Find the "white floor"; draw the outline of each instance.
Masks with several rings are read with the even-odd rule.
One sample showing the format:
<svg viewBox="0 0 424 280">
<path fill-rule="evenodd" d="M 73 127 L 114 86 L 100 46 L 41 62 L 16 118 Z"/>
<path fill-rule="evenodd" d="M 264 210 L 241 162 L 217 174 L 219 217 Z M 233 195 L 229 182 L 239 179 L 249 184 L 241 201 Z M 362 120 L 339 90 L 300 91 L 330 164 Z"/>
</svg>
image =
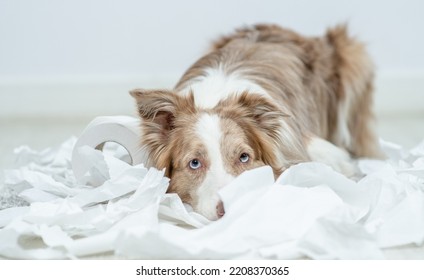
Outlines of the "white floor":
<svg viewBox="0 0 424 280">
<path fill-rule="evenodd" d="M 75 120 L 63 119 L 8 119 L 2 118 L 0 122 L 0 170 L 13 167 L 14 158 L 13 153 L 13 149 L 21 145 L 27 145 L 35 149 L 42 149 L 59 144 L 70 137 L 79 135 L 91 119 L 79 119 Z M 407 148 L 411 148 L 424 139 L 424 112 L 421 114 L 394 116 L 387 115 L 378 117 L 377 127 L 378 135 L 383 139 L 397 143 Z"/>
</svg>

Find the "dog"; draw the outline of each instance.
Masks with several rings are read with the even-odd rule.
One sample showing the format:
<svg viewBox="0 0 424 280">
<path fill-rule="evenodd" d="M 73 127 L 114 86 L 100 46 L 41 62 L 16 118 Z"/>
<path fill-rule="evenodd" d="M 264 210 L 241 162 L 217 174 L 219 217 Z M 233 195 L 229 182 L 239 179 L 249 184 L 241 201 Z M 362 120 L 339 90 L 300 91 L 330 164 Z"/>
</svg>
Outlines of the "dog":
<svg viewBox="0 0 424 280">
<path fill-rule="evenodd" d="M 225 211 L 217 192 L 244 171 L 266 165 L 271 166 L 276 177 L 294 164 L 311 161 L 323 162 L 347 176 L 352 176 L 357 172 L 351 158 L 366 157 L 382 157 L 373 128 L 374 117 L 372 110 L 373 66 L 363 44 L 349 36 L 345 25 L 339 25 L 328 29 L 323 37 L 305 37 L 293 31 L 274 25 L 256 25 L 236 30 L 232 35 L 222 37 L 214 42 L 210 51 L 191 66 L 183 75 L 173 90 L 157 90 L 135 89 L 129 93 L 135 98 L 141 122 L 141 147 L 147 151 L 150 165 L 163 170 L 171 180 L 168 192 L 176 193 L 197 212 L 212 220 L 222 217 Z"/>
</svg>

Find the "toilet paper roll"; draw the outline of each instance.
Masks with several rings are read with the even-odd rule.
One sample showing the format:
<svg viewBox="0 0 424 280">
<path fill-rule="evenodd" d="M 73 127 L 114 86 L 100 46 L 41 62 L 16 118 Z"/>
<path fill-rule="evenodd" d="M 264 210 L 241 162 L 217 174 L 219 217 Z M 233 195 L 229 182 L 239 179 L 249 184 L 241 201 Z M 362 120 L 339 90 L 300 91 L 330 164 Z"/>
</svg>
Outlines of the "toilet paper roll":
<svg viewBox="0 0 424 280">
<path fill-rule="evenodd" d="M 91 164 L 86 162 L 80 152 L 79 148 L 86 146 L 102 150 L 103 144 L 107 142 L 116 142 L 126 149 L 130 157 L 131 164 L 134 165 L 147 162 L 147 156 L 140 146 L 140 120 L 133 117 L 125 116 L 104 116 L 96 118 L 90 122 L 77 141 L 73 149 L 72 156 L 72 166 L 74 174 L 77 180 L 81 181 L 84 176 L 91 167 Z"/>
</svg>

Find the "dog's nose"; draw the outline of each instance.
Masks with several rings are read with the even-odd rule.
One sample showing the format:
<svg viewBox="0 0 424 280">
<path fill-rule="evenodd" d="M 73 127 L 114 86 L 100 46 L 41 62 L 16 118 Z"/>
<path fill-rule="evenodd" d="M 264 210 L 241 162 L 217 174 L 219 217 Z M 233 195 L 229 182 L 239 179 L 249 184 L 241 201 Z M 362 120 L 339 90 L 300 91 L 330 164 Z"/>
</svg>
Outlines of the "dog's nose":
<svg viewBox="0 0 424 280">
<path fill-rule="evenodd" d="M 224 206 L 222 202 L 223 201 L 219 201 L 219 202 L 216 207 L 216 211 L 218 218 L 220 218 L 224 216 L 225 212 Z"/>
</svg>

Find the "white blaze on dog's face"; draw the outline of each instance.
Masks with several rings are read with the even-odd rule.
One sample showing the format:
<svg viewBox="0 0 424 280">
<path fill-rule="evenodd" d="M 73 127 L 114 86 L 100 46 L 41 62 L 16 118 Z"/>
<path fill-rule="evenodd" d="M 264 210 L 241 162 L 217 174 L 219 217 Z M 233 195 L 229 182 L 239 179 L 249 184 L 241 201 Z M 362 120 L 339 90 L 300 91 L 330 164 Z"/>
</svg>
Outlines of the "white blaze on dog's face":
<svg viewBox="0 0 424 280">
<path fill-rule="evenodd" d="M 226 170 L 226 156 L 223 152 L 223 146 L 225 142 L 223 138 L 223 131 L 225 128 L 222 124 L 220 118 L 214 114 L 202 113 L 195 126 L 195 134 L 200 140 L 205 150 L 203 157 L 191 159 L 188 165 L 188 171 L 186 176 L 191 176 L 195 172 L 204 173 L 200 176 L 203 177 L 193 196 L 193 208 L 211 220 L 222 213 L 218 213 L 217 209 L 219 202 L 217 191 L 232 181 L 237 174 L 231 170 Z M 234 160 L 234 164 L 242 164 L 247 165 L 249 162 L 249 153 L 243 152 L 246 156 L 247 160 L 241 161 L 237 154 Z M 238 136 L 243 136 L 242 131 Z M 234 143 L 227 143 L 231 145 Z"/>
<path fill-rule="evenodd" d="M 219 103 L 214 109 L 204 109 L 196 108 L 193 96 L 182 97 L 170 92 L 135 90 L 130 93 L 136 98 L 140 115 L 142 119 L 143 144 L 149 152 L 152 164 L 158 168 L 166 168 L 166 174 L 171 179 L 168 191 L 177 193 L 183 201 L 191 205 L 195 211 L 214 221 L 223 215 L 223 209 L 217 192 L 244 171 L 267 164 L 272 165 L 272 141 L 268 134 L 277 133 L 268 130 L 275 127 L 267 127 L 267 119 L 277 117 L 271 111 L 275 109 L 272 105 L 257 103 L 266 101 L 261 97 L 250 98 L 246 95 L 240 98 L 235 97 Z"/>
<path fill-rule="evenodd" d="M 171 190 L 175 190 L 178 194 L 183 189 L 187 189 L 190 194 L 190 203 L 196 211 L 211 219 L 215 219 L 223 214 L 222 209 L 218 209 L 220 201 L 217 192 L 244 171 L 265 164 L 259 159 L 258 159 L 243 130 L 237 123 L 229 119 L 220 118 L 217 114 L 205 113 L 200 113 L 194 124 L 194 130 L 192 134 L 186 131 L 192 138 L 187 140 L 187 148 L 186 152 L 175 152 L 173 157 L 174 165 L 171 183 Z M 188 180 L 188 184 L 184 183 Z"/>
</svg>

